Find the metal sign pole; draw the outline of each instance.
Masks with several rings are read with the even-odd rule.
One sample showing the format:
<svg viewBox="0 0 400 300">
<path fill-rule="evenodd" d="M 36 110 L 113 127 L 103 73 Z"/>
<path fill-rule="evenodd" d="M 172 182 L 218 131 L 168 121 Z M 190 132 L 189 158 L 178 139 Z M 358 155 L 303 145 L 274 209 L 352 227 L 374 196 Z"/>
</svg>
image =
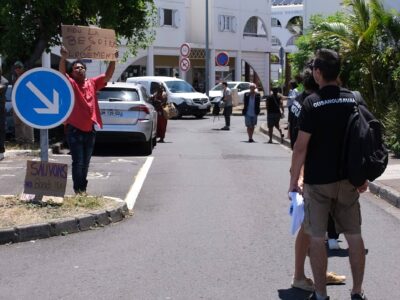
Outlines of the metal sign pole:
<svg viewBox="0 0 400 300">
<path fill-rule="evenodd" d="M 48 133 L 48 129 L 41 129 L 40 132 L 40 153 L 41 161 L 49 162 L 48 161 L 48 154 L 49 144 Z"/>
</svg>

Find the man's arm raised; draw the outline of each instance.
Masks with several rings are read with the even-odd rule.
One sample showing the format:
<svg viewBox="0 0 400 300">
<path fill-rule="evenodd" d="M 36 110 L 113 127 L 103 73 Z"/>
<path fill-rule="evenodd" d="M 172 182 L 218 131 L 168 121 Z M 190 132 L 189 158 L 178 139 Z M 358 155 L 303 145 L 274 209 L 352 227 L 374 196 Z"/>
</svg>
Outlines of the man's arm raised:
<svg viewBox="0 0 400 300">
<path fill-rule="evenodd" d="M 64 75 L 66 75 L 66 59 L 68 56 L 68 50 L 63 46 L 61 46 L 60 53 L 61 57 L 59 63 L 59 72 L 63 74 Z"/>
<path fill-rule="evenodd" d="M 105 79 L 104 77 L 105 84 L 111 79 L 115 70 L 116 62 L 117 61 L 110 61 L 110 62 L 105 73 Z M 118 49 L 116 49 L 115 56 L 116 60 L 118 58 L 119 54 Z"/>
</svg>

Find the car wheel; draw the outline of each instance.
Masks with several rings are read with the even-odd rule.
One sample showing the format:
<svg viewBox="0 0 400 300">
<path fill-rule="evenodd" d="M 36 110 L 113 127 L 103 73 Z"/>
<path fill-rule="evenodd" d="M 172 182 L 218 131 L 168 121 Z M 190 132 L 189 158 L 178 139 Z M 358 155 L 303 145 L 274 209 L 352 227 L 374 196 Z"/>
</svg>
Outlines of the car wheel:
<svg viewBox="0 0 400 300">
<path fill-rule="evenodd" d="M 143 142 L 143 151 L 144 155 L 150 155 L 152 154 L 153 146 L 153 139 L 151 135 L 149 139 L 150 140 Z"/>
</svg>

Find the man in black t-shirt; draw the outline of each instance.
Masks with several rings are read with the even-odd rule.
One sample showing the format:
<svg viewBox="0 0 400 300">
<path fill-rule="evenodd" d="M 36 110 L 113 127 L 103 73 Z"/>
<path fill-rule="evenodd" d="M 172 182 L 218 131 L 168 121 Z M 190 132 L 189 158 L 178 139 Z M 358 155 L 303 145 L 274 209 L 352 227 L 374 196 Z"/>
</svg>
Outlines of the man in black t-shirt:
<svg viewBox="0 0 400 300">
<path fill-rule="evenodd" d="M 343 232 L 349 245 L 350 264 L 353 276 L 353 287 L 351 293 L 351 299 L 366 299 L 363 293 L 362 286 L 365 264 L 365 250 L 361 232 L 361 220 L 359 204 L 359 193 L 366 190 L 368 182 L 359 187 L 354 187 L 341 172 L 341 156 L 343 144 L 343 139 L 348 119 L 356 103 L 354 96 L 350 91 L 339 87 L 337 81 L 340 70 L 340 59 L 336 52 L 326 49 L 321 49 L 317 53 L 312 66 L 314 79 L 319 84 L 320 90 L 305 99 L 299 117 L 299 131 L 292 156 L 291 175 L 289 191 L 303 192 L 298 183 L 302 166 L 304 165 L 304 192 L 305 209 L 304 226 L 305 232 L 311 236 L 310 251 L 310 260 L 315 282 L 315 291 L 310 299 L 328 299 L 326 285 L 327 256 L 324 242 L 329 213 L 333 216 L 338 232 Z"/>
<path fill-rule="evenodd" d="M 281 117 L 284 113 L 284 111 L 282 97 L 278 95 L 278 88 L 273 88 L 272 90 L 272 94 L 270 95 L 266 98 L 267 120 L 268 131 L 269 139 L 268 143 L 272 143 L 272 138 L 273 130 L 274 126 L 279 131 L 281 138 L 281 144 L 283 141 L 284 135 L 281 130 L 279 124 Z"/>
</svg>

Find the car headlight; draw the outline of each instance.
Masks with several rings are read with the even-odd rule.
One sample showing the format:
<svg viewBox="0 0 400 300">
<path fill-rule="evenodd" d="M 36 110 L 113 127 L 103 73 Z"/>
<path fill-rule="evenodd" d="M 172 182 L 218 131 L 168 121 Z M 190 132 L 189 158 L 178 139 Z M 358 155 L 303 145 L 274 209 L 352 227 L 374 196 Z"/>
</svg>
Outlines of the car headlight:
<svg viewBox="0 0 400 300">
<path fill-rule="evenodd" d="M 183 99 L 186 103 L 188 105 L 193 105 L 193 103 L 192 99 L 184 99 L 183 97 Z"/>
</svg>

